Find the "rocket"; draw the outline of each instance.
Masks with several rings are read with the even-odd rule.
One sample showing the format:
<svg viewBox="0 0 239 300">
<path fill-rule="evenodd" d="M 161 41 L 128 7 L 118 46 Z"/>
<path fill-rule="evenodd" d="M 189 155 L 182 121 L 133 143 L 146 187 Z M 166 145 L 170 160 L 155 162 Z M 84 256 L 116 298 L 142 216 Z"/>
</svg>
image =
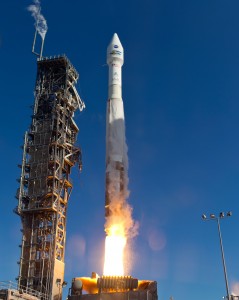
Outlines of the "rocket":
<svg viewBox="0 0 239 300">
<path fill-rule="evenodd" d="M 125 130 L 124 109 L 122 97 L 122 66 L 124 62 L 124 50 L 117 34 L 115 33 L 107 49 L 107 63 L 109 68 L 108 89 L 108 96 L 106 118 L 106 182 L 105 205 L 105 216 L 107 217 L 116 212 L 117 208 L 117 204 L 121 203 L 122 206 L 127 197 L 127 187 L 128 179 L 127 174 L 128 168 L 127 149 L 125 137 Z"/>
</svg>

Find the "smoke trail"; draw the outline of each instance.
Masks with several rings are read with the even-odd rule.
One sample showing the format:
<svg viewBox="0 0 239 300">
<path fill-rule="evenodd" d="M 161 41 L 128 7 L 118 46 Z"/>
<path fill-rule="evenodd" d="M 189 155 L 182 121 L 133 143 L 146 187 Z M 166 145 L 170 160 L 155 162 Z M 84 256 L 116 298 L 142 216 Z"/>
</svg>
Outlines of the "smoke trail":
<svg viewBox="0 0 239 300">
<path fill-rule="evenodd" d="M 27 10 L 31 12 L 31 14 L 35 20 L 35 27 L 37 31 L 43 40 L 44 40 L 46 33 L 48 29 L 46 20 L 42 14 L 41 15 L 41 10 L 40 1 L 38 0 L 33 0 L 33 4 L 28 6 Z"/>
<path fill-rule="evenodd" d="M 130 240 L 138 234 L 139 223 L 134 221 L 132 214 L 132 208 L 127 201 L 129 196 L 128 183 L 128 161 L 127 146 L 125 136 L 125 127 L 123 109 L 123 101 L 115 100 L 108 101 L 107 117 L 106 160 L 106 216 L 105 229 L 106 233 L 105 250 L 105 257 L 103 274 L 110 276 L 123 276 L 132 269 L 132 260 L 133 256 L 130 245 Z"/>
<path fill-rule="evenodd" d="M 111 201 L 109 207 L 109 216 L 107 216 L 105 224 L 105 230 L 107 234 L 109 234 L 112 228 L 112 226 L 118 226 L 113 228 L 115 232 L 118 236 L 121 232 L 127 238 L 132 238 L 138 235 L 138 229 L 139 225 L 138 222 L 134 221 L 132 214 L 133 209 L 127 201 L 126 202 L 127 199 L 123 193 L 119 193 L 121 194 L 115 195 L 111 197 Z M 112 189 L 111 191 L 111 196 L 112 194 Z"/>
<path fill-rule="evenodd" d="M 138 233 L 139 224 L 133 220 L 132 212 L 133 210 L 127 201 L 129 196 L 128 183 L 129 182 L 128 175 L 128 149 L 125 136 L 125 124 L 123 119 L 117 119 L 117 110 L 115 108 L 113 103 L 109 103 L 109 121 L 107 131 L 107 135 L 109 139 L 107 146 L 107 157 L 111 157 L 106 163 L 106 173 L 108 184 L 106 185 L 107 189 L 106 193 L 107 193 L 110 200 L 109 203 L 109 213 L 106 219 L 105 226 L 105 230 L 108 236 L 113 226 L 117 225 L 118 229 L 114 228 L 119 234 L 123 233 L 126 238 L 134 238 Z"/>
</svg>

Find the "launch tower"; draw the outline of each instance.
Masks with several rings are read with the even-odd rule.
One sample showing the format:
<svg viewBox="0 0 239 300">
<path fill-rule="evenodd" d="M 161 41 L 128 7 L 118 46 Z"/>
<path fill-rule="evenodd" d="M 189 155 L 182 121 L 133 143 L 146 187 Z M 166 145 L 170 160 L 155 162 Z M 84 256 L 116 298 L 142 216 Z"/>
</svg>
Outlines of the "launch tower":
<svg viewBox="0 0 239 300">
<path fill-rule="evenodd" d="M 76 137 L 79 130 L 73 118 L 76 109 L 84 110 L 84 104 L 80 98 L 75 87 L 79 75 L 66 56 L 58 56 L 49 58 L 39 58 L 37 64 L 37 76 L 35 88 L 35 101 L 31 125 L 25 136 L 21 168 L 20 187 L 17 192 L 18 205 L 14 211 L 20 215 L 22 224 L 22 237 L 20 265 L 18 280 L 18 289 L 37 290 L 41 299 L 61 299 L 62 287 L 64 283 L 64 261 L 66 234 L 66 227 L 67 207 L 73 185 L 70 179 L 71 167 L 77 163 L 81 169 L 81 149 L 75 146 Z"/>
</svg>

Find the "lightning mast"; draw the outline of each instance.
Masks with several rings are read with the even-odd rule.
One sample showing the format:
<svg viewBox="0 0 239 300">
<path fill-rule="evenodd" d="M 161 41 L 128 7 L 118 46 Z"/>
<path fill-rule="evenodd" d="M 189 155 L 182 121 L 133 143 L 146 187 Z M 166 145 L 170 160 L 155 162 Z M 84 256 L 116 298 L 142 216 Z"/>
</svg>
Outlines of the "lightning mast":
<svg viewBox="0 0 239 300">
<path fill-rule="evenodd" d="M 61 299 L 62 289 L 64 282 L 64 262 L 65 250 L 67 209 L 69 199 L 73 186 L 70 176 L 72 166 L 78 164 L 81 169 L 81 149 L 75 146 L 77 134 L 79 130 L 73 118 L 77 109 L 83 110 L 85 106 L 78 93 L 75 86 L 79 76 L 77 72 L 66 56 L 42 57 L 42 48 L 37 63 L 37 76 L 35 88 L 35 101 L 31 125 L 25 136 L 23 151 L 23 157 L 21 166 L 20 186 L 17 192 L 18 205 L 14 211 L 21 217 L 22 227 L 22 237 L 20 265 L 18 280 L 18 289 L 38 291 L 41 299 Z"/>
</svg>

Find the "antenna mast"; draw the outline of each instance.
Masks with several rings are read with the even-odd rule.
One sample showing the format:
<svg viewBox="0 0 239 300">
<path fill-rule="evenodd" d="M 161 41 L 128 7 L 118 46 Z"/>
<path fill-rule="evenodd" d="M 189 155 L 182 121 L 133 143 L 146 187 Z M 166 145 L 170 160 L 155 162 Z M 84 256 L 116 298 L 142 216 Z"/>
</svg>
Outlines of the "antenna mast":
<svg viewBox="0 0 239 300">
<path fill-rule="evenodd" d="M 32 48 L 32 53 L 36 55 L 37 57 L 38 55 L 41 60 L 42 57 L 44 44 L 44 40 L 46 39 L 42 38 L 41 37 L 42 42 L 41 43 L 40 53 L 39 53 L 35 51 L 35 47 L 37 35 L 38 31 L 36 26 L 35 35 L 34 33 L 34 38 Z"/>
</svg>

